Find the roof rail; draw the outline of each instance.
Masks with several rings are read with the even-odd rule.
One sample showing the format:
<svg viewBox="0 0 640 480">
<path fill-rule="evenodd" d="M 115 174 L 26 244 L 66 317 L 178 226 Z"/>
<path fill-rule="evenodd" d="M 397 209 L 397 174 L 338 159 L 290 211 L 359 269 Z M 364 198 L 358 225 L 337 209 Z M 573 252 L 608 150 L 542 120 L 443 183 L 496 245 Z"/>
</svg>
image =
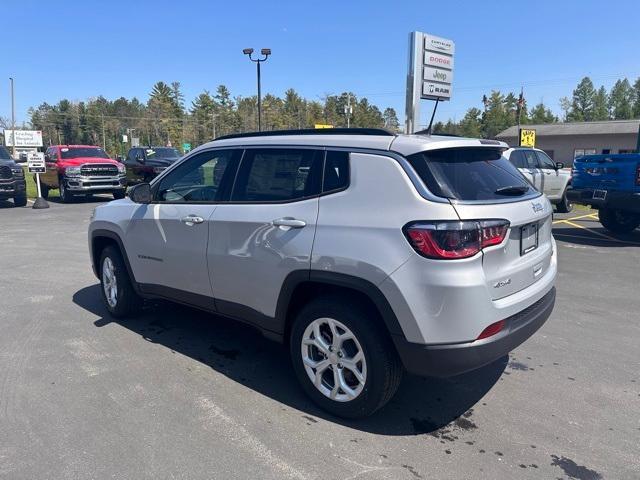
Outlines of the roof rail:
<svg viewBox="0 0 640 480">
<path fill-rule="evenodd" d="M 329 128 L 325 129 L 295 129 L 240 133 L 221 136 L 214 139 L 214 141 L 221 140 L 250 137 L 260 137 L 294 135 L 358 135 L 381 136 L 395 136 L 395 134 L 384 129 L 378 128 Z"/>
</svg>

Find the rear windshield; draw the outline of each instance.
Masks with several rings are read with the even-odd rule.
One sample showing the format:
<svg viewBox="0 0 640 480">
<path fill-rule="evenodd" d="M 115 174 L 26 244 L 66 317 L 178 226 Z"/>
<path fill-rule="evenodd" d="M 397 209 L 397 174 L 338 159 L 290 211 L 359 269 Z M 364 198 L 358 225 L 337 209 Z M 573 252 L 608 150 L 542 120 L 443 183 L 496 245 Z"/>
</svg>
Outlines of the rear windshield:
<svg viewBox="0 0 640 480">
<path fill-rule="evenodd" d="M 503 157 L 501 149 L 468 147 L 462 148 L 440 149 L 418 153 L 407 157 L 408 160 L 434 195 L 441 197 L 459 200 L 490 200 L 514 198 L 520 198 L 537 193 L 533 187 L 517 169 L 507 159 Z"/>
<path fill-rule="evenodd" d="M 62 147 L 60 150 L 62 159 L 86 158 L 87 157 L 103 158 L 107 159 L 110 158 L 105 151 L 101 148 L 95 147 L 97 148 L 81 148 L 68 148 Z"/>
</svg>

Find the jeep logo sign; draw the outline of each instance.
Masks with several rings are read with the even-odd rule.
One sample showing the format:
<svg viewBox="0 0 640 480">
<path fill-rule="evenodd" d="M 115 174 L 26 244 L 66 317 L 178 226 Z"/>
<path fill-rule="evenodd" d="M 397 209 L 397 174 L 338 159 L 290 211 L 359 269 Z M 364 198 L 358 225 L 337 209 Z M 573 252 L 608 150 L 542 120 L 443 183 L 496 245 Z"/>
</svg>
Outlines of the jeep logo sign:
<svg viewBox="0 0 640 480">
<path fill-rule="evenodd" d="M 423 80 L 430 82 L 438 82 L 445 83 L 451 86 L 453 79 L 453 73 L 452 71 L 425 66 L 423 70 Z"/>
</svg>

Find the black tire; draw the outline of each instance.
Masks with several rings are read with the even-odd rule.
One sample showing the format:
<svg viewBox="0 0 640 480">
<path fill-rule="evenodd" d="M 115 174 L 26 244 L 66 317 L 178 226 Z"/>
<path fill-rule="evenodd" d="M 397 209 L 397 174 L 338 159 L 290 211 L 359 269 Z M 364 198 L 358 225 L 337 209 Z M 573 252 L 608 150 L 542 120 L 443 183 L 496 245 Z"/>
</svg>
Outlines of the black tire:
<svg viewBox="0 0 640 480">
<path fill-rule="evenodd" d="M 125 198 L 125 190 L 114 190 L 112 193 L 114 199 L 118 200 L 121 199 Z"/>
<path fill-rule="evenodd" d="M 24 194 L 14 197 L 14 206 L 17 207 L 23 207 L 27 205 L 27 197 L 25 192 Z"/>
<path fill-rule="evenodd" d="M 290 353 L 295 373 L 303 389 L 315 403 L 325 410 L 337 416 L 347 418 L 362 418 L 370 415 L 385 405 L 396 392 L 403 375 L 403 367 L 394 346 L 381 321 L 378 314 L 373 308 L 341 295 L 328 295 L 316 298 L 302 308 L 297 315 L 291 330 L 290 341 Z M 334 319 L 346 326 L 356 337 L 362 348 L 367 368 L 366 376 L 362 390 L 354 399 L 342 402 L 329 398 L 315 387 L 304 366 L 301 350 L 305 331 L 312 322 L 323 318 Z M 326 369 L 331 379 L 331 374 L 333 366 Z"/>
<path fill-rule="evenodd" d="M 573 205 L 567 197 L 567 192 L 566 189 L 561 200 L 556 206 L 556 209 L 558 213 L 568 213 L 572 211 L 573 209 Z"/>
<path fill-rule="evenodd" d="M 103 300 L 106 307 L 112 316 L 119 318 L 134 315 L 139 312 L 142 306 L 143 302 L 142 298 L 138 296 L 134 289 L 130 278 L 119 249 L 113 246 L 107 246 L 102 252 L 99 266 L 101 291 Z M 116 290 L 117 292 L 115 305 L 111 304 L 107 299 L 104 286 L 105 282 L 104 267 L 106 258 L 110 259 L 114 267 L 114 273 L 116 281 Z"/>
<path fill-rule="evenodd" d="M 70 203 L 72 202 L 74 198 L 72 194 L 70 193 L 66 187 L 64 180 L 60 177 L 59 184 L 59 193 L 60 201 L 63 203 Z"/>
<path fill-rule="evenodd" d="M 41 181 L 41 188 L 40 186 L 41 194 L 42 198 L 47 199 L 48 199 L 50 188 L 46 185 L 44 185 Z"/>
<path fill-rule="evenodd" d="M 640 214 L 625 212 L 608 208 L 600 208 L 598 214 L 600 223 L 608 230 L 614 233 L 622 234 L 623 233 L 630 233 L 640 225 Z"/>
</svg>

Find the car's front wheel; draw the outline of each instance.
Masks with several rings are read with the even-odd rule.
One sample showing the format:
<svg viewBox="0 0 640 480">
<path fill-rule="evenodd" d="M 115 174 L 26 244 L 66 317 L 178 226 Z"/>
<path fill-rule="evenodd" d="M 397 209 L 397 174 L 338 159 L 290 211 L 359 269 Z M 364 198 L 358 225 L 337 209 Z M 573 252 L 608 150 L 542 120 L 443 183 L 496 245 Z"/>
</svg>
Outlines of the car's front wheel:
<svg viewBox="0 0 640 480">
<path fill-rule="evenodd" d="M 102 253 L 100 263 L 100 275 L 102 296 L 106 307 L 113 316 L 117 318 L 132 315 L 137 313 L 142 305 L 142 300 L 136 293 L 133 287 L 121 254 L 118 249 L 113 246 L 107 246 Z"/>
<path fill-rule="evenodd" d="M 64 180 L 61 178 L 59 182 L 59 194 L 60 200 L 64 203 L 69 203 L 73 201 L 73 196 L 69 191 L 66 185 Z"/>
<path fill-rule="evenodd" d="M 26 192 L 15 197 L 14 198 L 14 206 L 19 207 L 23 207 L 27 205 L 27 197 Z"/>
<path fill-rule="evenodd" d="M 295 320 L 290 337 L 290 352 L 295 372 L 304 390 L 320 407 L 337 416 L 349 418 L 358 418 L 370 415 L 387 403 L 395 393 L 402 377 L 403 369 L 395 348 L 377 318 L 377 311 L 342 296 L 329 295 L 315 299 L 301 309 Z"/>
</svg>

